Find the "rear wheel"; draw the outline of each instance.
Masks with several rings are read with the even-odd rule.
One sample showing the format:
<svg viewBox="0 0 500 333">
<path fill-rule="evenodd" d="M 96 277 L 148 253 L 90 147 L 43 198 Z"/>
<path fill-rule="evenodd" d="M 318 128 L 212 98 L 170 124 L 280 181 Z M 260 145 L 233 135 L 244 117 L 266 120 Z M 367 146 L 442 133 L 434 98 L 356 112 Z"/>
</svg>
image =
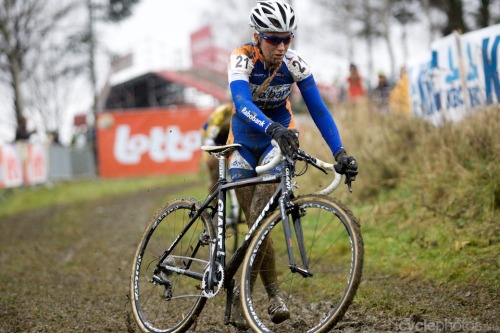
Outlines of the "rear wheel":
<svg viewBox="0 0 500 333">
<path fill-rule="evenodd" d="M 291 226 L 293 255 L 298 268 L 304 269 L 293 225 L 293 216 L 299 218 L 304 237 L 305 250 L 311 276 L 291 271 L 281 216 L 278 210 L 269 216 L 255 236 L 244 259 L 241 280 L 242 310 L 254 332 L 327 332 L 342 318 L 354 297 L 361 278 L 363 259 L 363 243 L 358 223 L 352 213 L 340 202 L 330 197 L 314 195 L 307 195 L 293 200 L 295 207 L 288 213 Z M 290 313 L 290 318 L 279 324 L 274 324 L 269 313 L 270 298 L 276 295 L 280 296 Z"/>
<path fill-rule="evenodd" d="M 206 298 L 201 295 L 201 280 L 182 274 L 183 270 L 188 270 L 202 275 L 207 267 L 212 249 L 211 242 L 213 231 L 209 216 L 204 213 L 195 221 L 182 237 L 173 251 L 160 263 L 161 258 L 180 234 L 200 205 L 197 200 L 189 198 L 182 198 L 169 201 L 149 223 L 143 235 L 135 255 L 131 279 L 131 290 L 132 308 L 136 322 L 143 332 L 184 332 L 193 324 L 206 302 Z M 161 266 L 175 267 L 179 272 L 178 274 Z"/>
</svg>

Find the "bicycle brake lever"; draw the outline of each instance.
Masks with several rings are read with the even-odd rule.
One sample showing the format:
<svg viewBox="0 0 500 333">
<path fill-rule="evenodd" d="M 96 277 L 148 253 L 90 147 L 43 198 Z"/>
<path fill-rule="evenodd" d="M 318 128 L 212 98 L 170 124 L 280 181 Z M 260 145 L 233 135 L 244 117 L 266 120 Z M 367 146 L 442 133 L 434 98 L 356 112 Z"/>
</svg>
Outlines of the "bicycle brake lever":
<svg viewBox="0 0 500 333">
<path fill-rule="evenodd" d="M 345 180 L 345 185 L 346 183 L 350 192 L 351 193 L 352 193 L 352 189 L 351 184 L 352 183 L 351 176 L 350 178 L 347 174 Z"/>
</svg>

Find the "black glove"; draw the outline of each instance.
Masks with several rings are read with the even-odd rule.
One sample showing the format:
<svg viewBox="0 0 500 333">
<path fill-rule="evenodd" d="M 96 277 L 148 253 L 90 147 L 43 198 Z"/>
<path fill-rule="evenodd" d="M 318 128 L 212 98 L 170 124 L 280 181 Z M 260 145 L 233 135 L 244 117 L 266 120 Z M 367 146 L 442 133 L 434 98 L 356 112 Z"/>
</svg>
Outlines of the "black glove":
<svg viewBox="0 0 500 333">
<path fill-rule="evenodd" d="M 335 155 L 335 159 L 338 163 L 335 167 L 336 171 L 341 174 L 345 174 L 351 181 L 354 181 L 358 172 L 358 164 L 356 160 L 353 156 L 348 156 L 345 150 L 343 149 Z"/>
<path fill-rule="evenodd" d="M 286 128 L 278 122 L 271 123 L 266 129 L 266 134 L 267 134 L 278 143 L 279 146 L 284 155 L 291 156 L 298 150 L 299 146 L 299 141 L 297 136 L 295 132 Z"/>
</svg>

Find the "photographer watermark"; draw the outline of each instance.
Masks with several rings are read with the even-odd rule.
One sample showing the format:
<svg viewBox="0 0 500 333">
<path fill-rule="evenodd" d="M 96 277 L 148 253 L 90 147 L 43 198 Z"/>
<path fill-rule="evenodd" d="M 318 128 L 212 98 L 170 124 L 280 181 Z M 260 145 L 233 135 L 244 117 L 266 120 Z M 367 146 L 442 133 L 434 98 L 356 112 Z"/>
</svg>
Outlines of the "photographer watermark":
<svg viewBox="0 0 500 333">
<path fill-rule="evenodd" d="M 457 320 L 428 320 L 426 319 L 421 321 L 416 322 L 409 320 L 402 321 L 398 326 L 399 332 L 500 332 L 500 326 L 491 325 L 478 322 L 463 321 Z"/>
</svg>

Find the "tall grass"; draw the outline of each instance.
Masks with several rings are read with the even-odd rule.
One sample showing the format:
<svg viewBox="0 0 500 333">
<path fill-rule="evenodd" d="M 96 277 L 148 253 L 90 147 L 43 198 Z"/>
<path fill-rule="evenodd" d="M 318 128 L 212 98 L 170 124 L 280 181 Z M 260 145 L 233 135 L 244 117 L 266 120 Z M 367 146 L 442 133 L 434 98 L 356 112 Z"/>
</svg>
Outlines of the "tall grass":
<svg viewBox="0 0 500 333">
<path fill-rule="evenodd" d="M 423 120 L 394 115 L 383 115 L 366 112 L 359 106 L 356 110 L 340 110 L 334 115 L 348 153 L 355 155 L 359 162 L 359 175 L 353 184 L 354 194 L 341 189 L 335 194 L 348 204 L 359 218 L 363 227 L 368 255 L 367 268 L 371 274 L 392 274 L 403 278 L 412 277 L 445 283 L 453 280 L 463 284 L 470 283 L 481 283 L 493 287 L 500 282 L 498 272 L 500 184 L 500 107 L 493 107 L 475 112 L 458 123 L 447 123 L 437 128 Z M 332 161 L 331 156 L 313 126 L 307 126 L 302 136 L 305 148 Z M 318 187 L 318 177 L 312 176 L 305 181 L 306 186 Z"/>
<path fill-rule="evenodd" d="M 334 193 L 352 209 L 361 223 L 365 246 L 364 284 L 357 296 L 367 307 L 384 308 L 397 315 L 418 311 L 391 291 L 391 287 L 418 281 L 448 288 L 483 290 L 494 296 L 500 283 L 499 267 L 500 239 L 500 106 L 492 107 L 477 111 L 457 123 L 447 123 L 437 127 L 419 119 L 395 115 L 383 115 L 366 111 L 367 107 L 360 105 L 354 109 L 337 109 L 334 115 L 347 151 L 356 157 L 359 163 L 359 174 L 353 185 L 353 194 L 342 187 Z M 301 143 L 305 149 L 328 161 L 333 161 L 331 154 L 313 125 L 306 124 L 301 132 Z M 309 172 L 300 183 L 303 193 L 325 185 L 324 178 Z M 429 313 L 442 311 L 446 309 L 431 309 Z"/>
</svg>

